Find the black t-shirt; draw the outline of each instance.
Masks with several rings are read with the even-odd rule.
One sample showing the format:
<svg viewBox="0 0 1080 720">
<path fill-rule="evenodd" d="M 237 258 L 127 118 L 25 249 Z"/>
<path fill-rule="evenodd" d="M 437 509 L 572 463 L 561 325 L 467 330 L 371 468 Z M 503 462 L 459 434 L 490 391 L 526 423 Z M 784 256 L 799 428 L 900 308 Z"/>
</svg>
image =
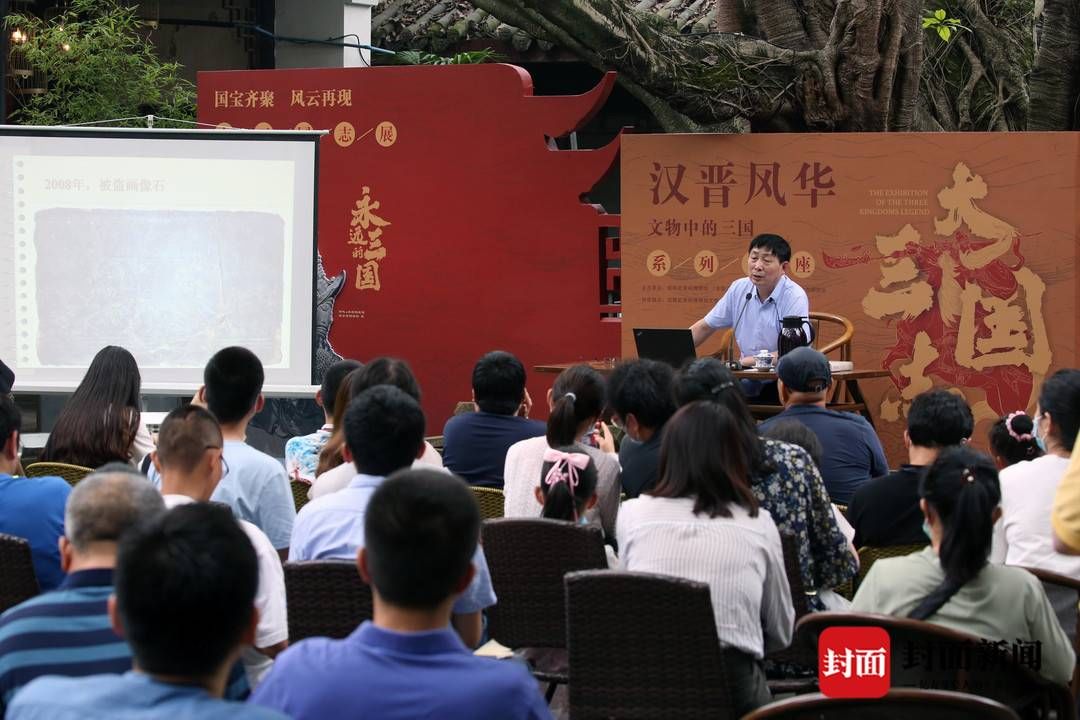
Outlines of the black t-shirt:
<svg viewBox="0 0 1080 720">
<path fill-rule="evenodd" d="M 658 480 L 658 465 L 662 432 L 658 429 L 649 440 L 642 442 L 635 441 L 628 436 L 624 437 L 619 449 L 619 460 L 622 468 L 621 477 L 622 487 L 628 498 L 633 498 L 653 488 Z"/>
<path fill-rule="evenodd" d="M 924 517 L 919 506 L 919 480 L 924 467 L 905 464 L 899 469 L 889 474 L 866 482 L 857 489 L 848 508 L 847 517 L 855 530 L 854 545 L 858 548 L 866 546 L 888 546 L 927 543 L 928 539 L 922 528 Z"/>
</svg>

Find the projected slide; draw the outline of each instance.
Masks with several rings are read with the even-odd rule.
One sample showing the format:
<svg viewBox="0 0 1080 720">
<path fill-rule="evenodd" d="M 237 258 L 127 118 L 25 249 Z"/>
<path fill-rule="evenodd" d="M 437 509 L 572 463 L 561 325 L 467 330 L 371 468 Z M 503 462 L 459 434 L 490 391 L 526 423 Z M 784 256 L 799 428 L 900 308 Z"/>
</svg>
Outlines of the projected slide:
<svg viewBox="0 0 1080 720">
<path fill-rule="evenodd" d="M 191 139 L 141 137 L 0 137 L 0 198 L 11 205 L 11 223 L 0 231 L 0 294 L 11 293 L 13 325 L 0 319 L 0 357 L 15 367 L 20 380 L 76 383 L 96 352 L 106 345 L 122 345 L 132 351 L 147 383 L 199 383 L 206 360 L 221 347 L 238 344 L 252 349 L 264 364 L 268 384 L 303 385 L 311 384 L 314 184 L 314 142 L 208 139 L 194 135 Z"/>
</svg>

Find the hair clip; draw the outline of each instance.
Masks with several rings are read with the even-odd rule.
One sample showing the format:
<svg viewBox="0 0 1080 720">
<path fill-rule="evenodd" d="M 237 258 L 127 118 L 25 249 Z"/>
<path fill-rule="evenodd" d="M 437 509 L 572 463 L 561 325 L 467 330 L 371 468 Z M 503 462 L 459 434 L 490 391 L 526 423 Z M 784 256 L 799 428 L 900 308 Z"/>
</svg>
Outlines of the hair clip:
<svg viewBox="0 0 1080 720">
<path fill-rule="evenodd" d="M 1035 439 L 1031 433 L 1018 434 L 1012 426 L 1013 420 L 1018 416 L 1026 416 L 1026 412 L 1022 410 L 1008 414 L 1005 423 L 1005 427 L 1010 436 L 1018 442 L 1031 441 Z"/>
<path fill-rule="evenodd" d="M 568 392 L 563 395 L 564 398 L 569 398 L 572 405 L 576 400 L 576 394 L 572 392 Z"/>
<path fill-rule="evenodd" d="M 964 467 L 962 473 L 962 479 L 968 483 L 973 483 L 975 479 L 973 471 L 970 468 Z"/>
<path fill-rule="evenodd" d="M 713 395 L 718 395 L 723 391 L 730 388 L 734 387 L 734 382 L 730 381 L 725 381 L 711 388 L 710 393 Z"/>
</svg>

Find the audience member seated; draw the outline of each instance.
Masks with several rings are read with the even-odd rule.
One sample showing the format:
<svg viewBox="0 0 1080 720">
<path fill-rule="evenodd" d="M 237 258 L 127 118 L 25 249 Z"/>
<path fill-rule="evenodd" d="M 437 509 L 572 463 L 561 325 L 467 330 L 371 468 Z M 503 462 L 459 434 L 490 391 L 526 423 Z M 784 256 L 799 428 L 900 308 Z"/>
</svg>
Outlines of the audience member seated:
<svg viewBox="0 0 1080 720">
<path fill-rule="evenodd" d="M 477 412 L 450 417 L 444 428 L 443 460 L 447 468 L 473 485 L 502 488 L 504 483 L 503 473 L 508 449 L 518 441 L 545 435 L 545 423 L 527 418 L 532 404 L 525 386 L 526 376 L 525 368 L 514 355 L 501 351 L 493 351 L 484 355 L 474 366 L 472 378 L 473 400 L 479 408 Z"/>
<path fill-rule="evenodd" d="M 254 605 L 258 573 L 256 556 L 246 536 L 227 509 L 213 503 L 196 503 L 171 509 L 145 527 L 128 533 L 120 542 L 115 579 L 115 594 L 107 606 L 114 630 L 129 641 L 134 659 L 134 670 L 121 675 L 97 675 L 80 678 L 42 677 L 30 683 L 16 695 L 7 716 L 11 720 L 97 718 L 147 719 L 277 719 L 286 717 L 268 709 L 222 700 L 229 672 L 244 646 L 252 643 L 258 618 Z"/>
<path fill-rule="evenodd" d="M 858 562 L 838 524 L 818 469 L 807 452 L 798 446 L 774 440 L 758 438 L 755 452 L 750 455 L 749 484 L 760 506 L 767 510 L 780 532 L 793 535 L 797 541 L 802 582 L 806 591 L 817 593 L 807 597 L 811 610 L 844 609 L 848 603 L 832 590 L 843 584 L 856 573 Z M 675 383 L 675 397 L 680 406 L 702 399 L 725 406 L 735 419 L 742 433 L 748 433 L 757 438 L 757 427 L 751 415 L 743 392 L 728 368 L 716 358 L 701 358 L 690 363 L 678 373 Z M 730 441 L 725 437 L 717 437 L 709 441 L 726 448 Z"/>
<path fill-rule="evenodd" d="M 659 454 L 665 424 L 676 410 L 672 395 L 673 371 L 667 364 L 652 360 L 641 359 L 622 363 L 615 368 L 609 378 L 607 386 L 608 405 L 612 412 L 612 422 L 622 427 L 625 433 L 619 448 L 619 459 L 622 470 L 621 481 L 623 490 L 629 498 L 634 498 L 654 487 L 658 479 Z"/>
<path fill-rule="evenodd" d="M 794 616 L 780 536 L 767 510 L 762 509 L 747 483 L 762 443 L 755 432 L 741 424 L 725 406 L 702 400 L 682 407 L 668 422 L 661 447 L 659 483 L 646 493 L 622 505 L 617 523 L 621 570 L 668 574 L 709 584 L 716 625 L 737 718 L 771 701 L 762 663 L 765 654 L 790 644 Z"/>
<path fill-rule="evenodd" d="M 217 421 L 209 411 L 194 405 L 187 405 L 170 412 L 160 427 L 157 449 L 153 455 L 154 464 L 161 478 L 161 492 L 167 507 L 209 500 L 220 482 L 229 472 L 223 457 L 223 436 Z M 241 519 L 240 523 L 255 551 L 258 564 L 258 588 L 255 600 L 258 618 L 253 647 L 245 647 L 241 657 L 251 687 L 255 687 L 272 665 L 272 658 L 287 646 L 288 631 L 284 577 L 280 559 L 269 539 L 257 526 Z"/>
<path fill-rule="evenodd" d="M 853 611 L 881 613 L 928 621 L 993 642 L 1015 643 L 1020 641 L 1041 643 L 1041 664 L 1037 671 L 1049 680 L 1063 685 L 1069 683 L 1076 660 L 1072 642 L 1062 629 L 1039 580 L 1022 569 L 988 563 L 993 525 L 1000 516 L 1000 493 L 997 472 L 990 458 L 969 448 L 945 448 L 920 480 L 920 504 L 931 545 L 919 553 L 876 561 L 853 598 Z"/>
<path fill-rule="evenodd" d="M 1042 569 L 1080 580 L 1080 558 L 1058 554 L 1054 551 L 1051 524 L 1054 497 L 1069 465 L 1072 450 L 1080 430 L 1080 369 L 1060 370 L 1044 381 L 1040 391 L 1033 435 L 1046 452 L 1043 456 L 1011 465 L 1000 472 L 1001 502 L 1001 521 L 995 524 L 991 562 Z M 1075 633 L 1077 616 L 1077 595 L 1075 591 L 1063 588 L 1051 588 L 1047 592 L 1064 629 L 1071 635 Z"/>
<path fill-rule="evenodd" d="M 316 478 L 330 470 L 343 464 L 344 462 L 341 452 L 344 446 L 344 440 L 343 421 L 344 413 L 352 396 L 351 389 L 352 382 L 359 374 L 362 367 L 351 371 L 340 381 L 334 402 L 334 413 L 331 423 L 333 429 L 327 441 L 319 452 L 316 469 Z"/>
<path fill-rule="evenodd" d="M 358 549 L 364 546 L 364 520 L 373 492 L 383 484 L 385 477 L 398 470 L 405 469 L 423 452 L 425 419 L 418 402 L 407 393 L 394 386 L 380 384 L 364 391 L 350 402 L 344 418 L 346 445 L 344 451 L 347 461 L 353 464 L 357 473 L 344 489 L 315 499 L 303 507 L 297 518 L 289 557 L 291 561 L 330 559 L 355 559 Z M 463 594 L 454 602 L 452 622 L 468 647 L 478 646 L 482 633 L 481 611 L 497 602 L 482 548 L 477 547 L 474 557 L 475 575 Z"/>
<path fill-rule="evenodd" d="M 316 404 L 322 408 L 324 413 L 324 425 L 312 434 L 290 438 L 285 444 L 285 464 L 287 473 L 291 479 L 311 483 L 315 480 L 319 455 L 333 431 L 334 404 L 338 388 L 345 377 L 352 371 L 363 366 L 357 360 L 345 359 L 332 364 L 324 374 L 321 386 L 315 397 Z"/>
<path fill-rule="evenodd" d="M 37 596 L 0 615 L 0 714 L 10 702 L 15 692 L 34 679 L 43 675 L 77 677 L 107 673 L 123 674 L 133 667 L 128 644 L 109 627 L 107 600 L 113 592 L 113 570 L 116 564 L 117 539 L 139 523 L 149 521 L 164 511 L 161 497 L 141 475 L 130 472 L 99 472 L 83 479 L 70 494 L 66 507 L 65 534 L 59 541 L 61 566 L 68 575 L 57 590 Z"/>
<path fill-rule="evenodd" d="M 21 414 L 13 399 L 8 394 L 0 394 L 0 501 L 0 532 L 26 539 L 30 546 L 35 573 L 41 590 L 46 591 L 56 588 L 64 578 L 57 541 L 64 535 L 64 507 L 72 487 L 60 477 L 47 477 L 29 478 L 16 476 L 21 446 L 19 431 L 21 424 Z"/>
<path fill-rule="evenodd" d="M 825 355 L 809 347 L 800 347 L 781 357 L 777 366 L 779 396 L 786 409 L 760 424 L 763 433 L 774 423 L 789 419 L 798 420 L 811 429 L 821 442 L 824 451 L 819 467 L 823 480 L 833 502 L 848 505 L 856 488 L 871 478 L 887 474 L 889 470 L 882 446 L 874 429 L 864 417 L 854 413 L 837 411 L 826 408 L 826 401 L 833 389 L 830 365 Z"/>
<path fill-rule="evenodd" d="M 820 470 L 823 450 L 817 435 L 809 428 L 798 420 L 786 419 L 770 424 L 767 430 L 761 433 L 762 437 L 798 446 L 806 450 L 814 464 Z M 854 536 L 854 529 L 834 502 L 832 506 L 834 518 L 841 531 L 849 543 L 849 549 L 857 556 L 857 552 L 852 543 Z"/>
<path fill-rule="evenodd" d="M 367 389 L 379 385 L 389 385 L 399 388 L 419 403 L 421 399 L 420 388 L 408 364 L 404 361 L 396 358 L 382 357 L 373 360 L 362 368 L 349 374 L 348 395 L 344 404 L 346 409 L 351 400 Z M 356 475 L 354 464 L 345 460 L 319 475 L 308 494 L 310 500 L 345 488 Z M 425 440 L 423 454 L 412 462 L 414 467 L 443 467 L 442 458 L 432 445 Z M 343 427 L 339 436 L 337 432 L 330 442 L 334 444 L 334 448 L 328 443 L 327 449 L 340 456 L 346 444 Z"/>
<path fill-rule="evenodd" d="M 620 499 L 620 467 L 614 451 L 614 442 L 608 427 L 598 420 L 604 405 L 604 380 L 597 372 L 587 365 L 575 365 L 560 374 L 546 396 L 550 409 L 546 436 L 516 442 L 507 452 L 504 475 L 504 517 L 536 517 L 541 511 L 536 484 L 549 449 L 574 445 L 576 452 L 583 453 L 593 461 L 598 474 L 598 481 L 593 485 L 599 501 L 591 505 L 584 515 L 590 522 L 599 522 L 607 538 L 613 538 Z"/>
<path fill-rule="evenodd" d="M 342 716 L 385 719 L 425 717 L 452 720 L 459 718 L 551 718 L 535 681 L 522 664 L 475 657 L 450 628 L 452 609 L 473 580 L 480 521 L 478 508 L 464 482 L 431 469 L 398 471 L 373 491 L 364 520 L 364 537 L 357 561 L 362 578 L 373 587 L 374 616 L 346 639 L 307 638 L 285 652 L 250 702 L 278 710 L 297 720 L 315 720 Z"/>
<path fill-rule="evenodd" d="M 214 491 L 210 500 L 228 505 L 237 518 L 253 523 L 266 534 L 283 560 L 287 556 L 289 543 L 296 514 L 294 500 L 286 473 L 280 462 L 245 443 L 247 427 L 254 415 L 262 410 L 264 401 L 261 391 L 264 380 L 263 365 L 249 349 L 234 346 L 222 349 L 211 358 L 204 370 L 204 384 L 196 394 L 196 403 L 206 406 L 218 420 L 224 440 L 223 459 L 230 470 Z M 160 480 L 155 468 L 150 470 L 149 476 L 157 484 Z"/>
<path fill-rule="evenodd" d="M 44 447 L 40 460 L 72 464 L 96 468 L 113 461 L 128 462 L 136 467 L 153 448 L 151 436 L 141 421 L 140 410 L 141 377 L 137 363 L 131 353 L 122 347 L 106 346 L 95 355 L 84 377 L 60 413 Z"/>
<path fill-rule="evenodd" d="M 847 516 L 856 532 L 854 542 L 856 547 L 904 545 L 926 543 L 926 537 L 922 527 L 923 515 L 919 506 L 919 478 L 924 468 L 932 463 L 944 448 L 968 442 L 974 428 L 974 420 L 970 409 L 963 397 L 943 389 L 934 389 L 916 396 L 908 411 L 904 441 L 908 454 L 908 462 L 898 470 L 865 483 L 855 494 L 849 506 Z"/>
<path fill-rule="evenodd" d="M 1021 410 L 998 419 L 989 431 L 989 440 L 991 454 L 999 470 L 1024 461 L 1037 459 L 1045 454 L 1035 437 L 1033 419 Z"/>
</svg>

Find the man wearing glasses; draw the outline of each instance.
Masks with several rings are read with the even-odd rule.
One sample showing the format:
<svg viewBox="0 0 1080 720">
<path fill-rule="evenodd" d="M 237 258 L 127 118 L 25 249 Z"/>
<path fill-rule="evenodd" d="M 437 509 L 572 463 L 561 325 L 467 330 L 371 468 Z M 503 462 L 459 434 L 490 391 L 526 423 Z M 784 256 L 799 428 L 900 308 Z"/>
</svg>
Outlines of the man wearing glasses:
<svg viewBox="0 0 1080 720">
<path fill-rule="evenodd" d="M 773 234 L 760 234 L 751 240 L 748 251 L 748 276 L 734 281 L 724 295 L 706 315 L 691 326 L 695 346 L 699 346 L 717 330 L 724 328 L 733 328 L 739 364 L 744 367 L 754 367 L 756 353 L 769 351 L 774 365 L 777 357 L 781 318 L 788 316 L 808 317 L 809 311 L 807 293 L 787 275 L 792 253 L 790 245 L 783 237 Z M 762 399 L 771 402 L 778 401 L 775 383 L 747 382 L 742 383 L 748 397 L 756 398 L 764 391 L 769 396 Z"/>
<path fill-rule="evenodd" d="M 209 501 L 219 482 L 230 472 L 223 454 L 223 436 L 218 422 L 210 412 L 201 407 L 189 404 L 170 412 L 160 427 L 157 447 L 151 458 L 161 479 L 161 491 L 167 509 L 186 503 Z M 288 634 L 284 578 L 279 555 L 264 532 L 250 522 L 238 520 L 256 552 L 259 572 L 258 586 L 255 604 L 259 614 L 254 647 L 245 648 L 241 656 L 251 687 L 255 687 L 272 665 L 272 659 L 288 645 Z"/>
</svg>

